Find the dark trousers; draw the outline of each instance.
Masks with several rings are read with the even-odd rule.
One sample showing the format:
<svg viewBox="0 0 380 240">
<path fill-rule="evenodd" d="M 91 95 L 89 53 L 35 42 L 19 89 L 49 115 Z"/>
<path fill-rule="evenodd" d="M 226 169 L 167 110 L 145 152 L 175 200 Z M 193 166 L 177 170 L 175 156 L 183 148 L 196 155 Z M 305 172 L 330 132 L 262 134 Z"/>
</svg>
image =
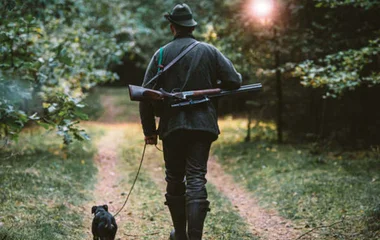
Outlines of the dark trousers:
<svg viewBox="0 0 380 240">
<path fill-rule="evenodd" d="M 207 191 L 205 185 L 207 181 L 205 177 L 207 172 L 207 164 L 211 143 L 215 140 L 215 136 L 210 133 L 201 131 L 177 130 L 164 139 L 163 142 L 164 157 L 166 170 L 167 194 L 174 196 L 182 196 L 186 194 L 187 201 L 203 199 L 207 199 Z"/>
</svg>

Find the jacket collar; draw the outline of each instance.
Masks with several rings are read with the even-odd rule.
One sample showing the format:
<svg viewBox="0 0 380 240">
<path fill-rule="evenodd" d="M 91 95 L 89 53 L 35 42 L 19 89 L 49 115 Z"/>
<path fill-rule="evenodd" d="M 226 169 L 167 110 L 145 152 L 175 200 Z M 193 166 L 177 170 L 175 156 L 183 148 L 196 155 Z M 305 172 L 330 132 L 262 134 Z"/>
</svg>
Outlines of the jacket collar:
<svg viewBox="0 0 380 240">
<path fill-rule="evenodd" d="M 173 40 L 181 38 L 191 38 L 195 39 L 196 38 L 192 35 L 194 34 L 177 34 L 176 37 L 175 35 Z"/>
</svg>

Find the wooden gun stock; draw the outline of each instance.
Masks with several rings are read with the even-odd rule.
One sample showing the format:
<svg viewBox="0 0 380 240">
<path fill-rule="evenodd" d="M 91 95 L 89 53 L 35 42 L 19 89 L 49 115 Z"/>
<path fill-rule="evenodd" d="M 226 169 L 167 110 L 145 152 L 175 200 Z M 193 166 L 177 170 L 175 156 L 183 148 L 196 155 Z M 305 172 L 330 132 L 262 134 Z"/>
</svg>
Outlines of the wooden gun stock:
<svg viewBox="0 0 380 240">
<path fill-rule="evenodd" d="M 164 97 L 164 95 L 159 91 L 154 90 L 145 88 L 138 86 L 133 85 L 129 85 L 129 89 L 130 99 L 133 101 L 144 101 L 151 100 L 155 101 L 158 100 L 162 100 Z"/>
</svg>

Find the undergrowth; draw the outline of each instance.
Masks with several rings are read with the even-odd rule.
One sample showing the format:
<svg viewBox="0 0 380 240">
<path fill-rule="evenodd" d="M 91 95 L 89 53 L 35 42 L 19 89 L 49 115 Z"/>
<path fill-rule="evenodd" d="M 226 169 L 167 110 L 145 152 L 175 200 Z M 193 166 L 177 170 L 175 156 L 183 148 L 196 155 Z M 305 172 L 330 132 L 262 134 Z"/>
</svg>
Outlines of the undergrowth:
<svg viewBox="0 0 380 240">
<path fill-rule="evenodd" d="M 239 120 L 229 120 L 221 121 L 222 131 L 221 136 L 212 149 L 226 170 L 234 176 L 237 182 L 244 184 L 249 191 L 253 192 L 265 207 L 278 209 L 281 215 L 293 220 L 306 231 L 312 230 L 310 234 L 318 233 L 318 239 L 379 239 L 379 226 L 380 178 L 380 157 L 371 151 L 351 152 L 344 152 L 337 150 L 332 150 L 314 155 L 309 145 L 305 144 L 293 145 L 279 145 L 273 141 L 261 141 L 275 135 L 275 129 L 266 124 L 255 127 L 267 129 L 253 129 L 253 142 L 244 142 L 246 122 Z"/>
<path fill-rule="evenodd" d="M 89 142 L 83 143 L 76 143 L 66 147 L 62 144 L 60 139 L 54 134 L 47 133 L 36 129 L 32 129 L 22 133 L 19 141 L 3 147 L 0 152 L 0 200 L 1 204 L 0 213 L 0 239 L 15 240 L 21 239 L 25 240 L 40 239 L 83 239 L 83 232 L 79 230 L 82 225 L 81 204 L 91 196 L 87 189 L 91 188 L 96 171 L 92 159 L 95 150 Z"/>
</svg>

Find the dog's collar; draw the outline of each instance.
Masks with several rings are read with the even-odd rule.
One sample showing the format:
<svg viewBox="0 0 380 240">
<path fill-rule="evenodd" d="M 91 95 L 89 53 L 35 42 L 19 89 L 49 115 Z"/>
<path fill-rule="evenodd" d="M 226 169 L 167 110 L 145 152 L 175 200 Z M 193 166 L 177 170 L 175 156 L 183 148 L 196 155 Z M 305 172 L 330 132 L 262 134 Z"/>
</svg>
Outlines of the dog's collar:
<svg viewBox="0 0 380 240">
<path fill-rule="evenodd" d="M 102 212 L 102 211 L 99 210 L 95 212 L 95 216 Z"/>
</svg>

